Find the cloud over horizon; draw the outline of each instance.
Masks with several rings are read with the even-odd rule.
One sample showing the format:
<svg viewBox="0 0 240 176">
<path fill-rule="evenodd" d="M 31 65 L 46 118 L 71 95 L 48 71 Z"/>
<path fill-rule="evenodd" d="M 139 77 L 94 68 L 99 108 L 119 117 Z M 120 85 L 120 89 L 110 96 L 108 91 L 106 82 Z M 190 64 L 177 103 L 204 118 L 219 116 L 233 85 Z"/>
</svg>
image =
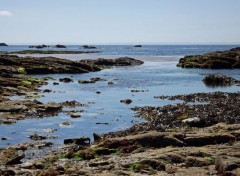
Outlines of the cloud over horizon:
<svg viewBox="0 0 240 176">
<path fill-rule="evenodd" d="M 0 16 L 9 16 L 7 17 L 12 16 L 12 13 L 9 11 L 0 11 Z"/>
</svg>

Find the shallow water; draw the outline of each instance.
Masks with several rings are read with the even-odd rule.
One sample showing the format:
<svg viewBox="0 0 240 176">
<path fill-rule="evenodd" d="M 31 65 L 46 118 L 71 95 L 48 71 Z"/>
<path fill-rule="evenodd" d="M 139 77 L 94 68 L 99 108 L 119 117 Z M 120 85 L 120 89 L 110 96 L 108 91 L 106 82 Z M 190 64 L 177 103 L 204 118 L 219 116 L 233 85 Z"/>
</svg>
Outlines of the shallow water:
<svg viewBox="0 0 240 176">
<path fill-rule="evenodd" d="M 16 144 L 22 142 L 31 141 L 27 136 L 35 133 L 53 135 L 59 138 L 48 140 L 58 144 L 62 144 L 64 138 L 71 138 L 85 136 L 92 138 L 92 133 L 103 133 L 120 130 L 132 126 L 133 123 L 144 121 L 134 117 L 134 112 L 130 110 L 131 107 L 140 106 L 163 106 L 169 104 L 175 104 L 182 101 L 174 101 L 154 99 L 154 96 L 169 95 L 185 94 L 201 92 L 211 92 L 218 91 L 235 92 L 240 90 L 238 86 L 212 88 L 205 86 L 201 80 L 205 74 L 214 73 L 222 73 L 240 80 L 240 70 L 219 70 L 183 69 L 176 67 L 178 57 L 169 61 L 162 59 L 161 62 L 147 61 L 143 65 L 131 67 L 117 67 L 96 72 L 84 74 L 41 75 L 34 75 L 37 77 L 52 77 L 56 80 L 51 80 L 48 85 L 41 87 L 42 90 L 47 89 L 52 89 L 53 93 L 42 93 L 43 97 L 37 99 L 45 103 L 49 101 L 62 102 L 76 100 L 88 106 L 74 108 L 70 110 L 84 110 L 80 118 L 72 118 L 64 113 L 60 113 L 58 116 L 39 119 L 32 119 L 19 121 L 15 124 L 9 125 L 0 125 L 1 137 L 8 137 L 7 141 L 0 141 L 0 147 Z M 79 84 L 78 80 L 94 78 L 92 77 L 99 77 L 108 80 L 92 84 Z M 71 83 L 60 82 L 58 78 L 70 77 L 75 81 Z M 120 103 L 120 100 L 128 98 L 134 101 L 129 105 Z M 59 124 L 67 121 L 73 124 L 66 127 L 60 127 Z M 49 128 L 57 129 L 58 130 L 50 134 L 43 130 Z M 131 92 L 131 90 L 146 90 L 143 92 Z M 112 81 L 114 85 L 107 85 L 108 81 Z M 52 82 L 59 82 L 60 85 L 53 85 Z M 107 125 L 95 123 L 110 123 Z M 95 94 L 98 90 L 102 94 Z"/>
</svg>

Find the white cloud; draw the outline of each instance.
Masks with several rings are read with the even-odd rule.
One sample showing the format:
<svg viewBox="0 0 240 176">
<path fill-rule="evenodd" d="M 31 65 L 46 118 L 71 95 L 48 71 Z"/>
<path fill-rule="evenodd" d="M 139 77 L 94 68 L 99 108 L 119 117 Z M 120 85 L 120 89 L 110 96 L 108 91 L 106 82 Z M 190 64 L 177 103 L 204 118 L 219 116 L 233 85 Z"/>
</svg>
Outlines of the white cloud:
<svg viewBox="0 0 240 176">
<path fill-rule="evenodd" d="M 0 11 L 0 16 L 12 16 L 12 13 L 8 11 Z"/>
</svg>

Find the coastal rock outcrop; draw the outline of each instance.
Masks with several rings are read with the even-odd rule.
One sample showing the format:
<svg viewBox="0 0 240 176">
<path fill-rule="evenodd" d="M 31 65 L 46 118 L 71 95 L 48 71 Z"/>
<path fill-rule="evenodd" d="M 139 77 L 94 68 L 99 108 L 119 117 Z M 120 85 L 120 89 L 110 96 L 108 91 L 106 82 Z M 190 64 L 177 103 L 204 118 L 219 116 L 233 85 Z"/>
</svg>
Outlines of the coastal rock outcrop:
<svg viewBox="0 0 240 176">
<path fill-rule="evenodd" d="M 5 43 L 0 43 L 0 46 L 9 46 Z"/>
<path fill-rule="evenodd" d="M 95 65 L 102 66 L 127 66 L 140 65 L 144 63 L 143 61 L 127 57 L 120 57 L 122 58 L 110 59 L 105 59 L 101 58 L 94 60 L 96 59 L 92 59 L 82 60 L 79 62 L 83 63 Z"/>
<path fill-rule="evenodd" d="M 177 65 L 178 67 L 187 68 L 195 68 L 214 69 L 225 69 L 236 68 L 240 68 L 240 47 L 236 48 L 234 48 L 230 50 L 226 51 L 219 51 L 211 53 L 207 53 L 202 55 L 184 56 L 186 57 L 180 59 L 178 64 Z"/>
<path fill-rule="evenodd" d="M 96 47 L 95 46 L 87 45 L 85 45 L 81 46 L 85 49 L 96 49 Z"/>
</svg>

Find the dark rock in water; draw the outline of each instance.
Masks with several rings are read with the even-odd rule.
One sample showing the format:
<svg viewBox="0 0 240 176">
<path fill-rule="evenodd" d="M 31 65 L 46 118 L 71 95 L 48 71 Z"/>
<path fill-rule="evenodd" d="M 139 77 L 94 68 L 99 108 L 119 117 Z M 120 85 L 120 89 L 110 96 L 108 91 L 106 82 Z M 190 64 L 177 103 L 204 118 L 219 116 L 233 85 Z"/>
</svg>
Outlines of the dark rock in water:
<svg viewBox="0 0 240 176">
<path fill-rule="evenodd" d="M 44 140 L 48 138 L 45 136 L 40 135 L 36 134 L 32 134 L 34 135 L 30 135 L 29 138 L 33 140 Z"/>
<path fill-rule="evenodd" d="M 96 133 L 93 133 L 93 135 L 94 141 L 98 141 L 102 139 L 101 136 Z"/>
<path fill-rule="evenodd" d="M 1 140 L 7 140 L 7 138 L 6 137 L 2 137 Z"/>
<path fill-rule="evenodd" d="M 129 104 L 133 103 L 132 102 L 132 100 L 130 99 L 127 99 L 119 101 L 122 103 Z"/>
<path fill-rule="evenodd" d="M 99 91 L 95 92 L 98 94 L 101 94 L 101 92 Z"/>
<path fill-rule="evenodd" d="M 59 48 L 67 48 L 65 47 L 67 46 L 58 44 L 54 47 Z"/>
<path fill-rule="evenodd" d="M 44 91 L 43 89 L 43 93 L 49 93 L 53 91 L 49 89 L 45 89 Z"/>
<path fill-rule="evenodd" d="M 42 44 L 44 45 L 38 45 L 34 46 L 36 45 L 29 46 L 29 48 L 35 48 L 40 49 L 49 47 L 49 46 Z"/>
<path fill-rule="evenodd" d="M 185 57 L 180 59 L 178 64 L 177 65 L 178 67 L 187 68 L 193 68 L 220 69 L 239 68 L 240 68 L 240 47 L 236 48 L 234 48 L 228 51 L 208 53 L 207 54 L 190 56 L 185 56 Z"/>
<path fill-rule="evenodd" d="M 142 45 L 136 45 L 133 47 L 142 47 Z"/>
<path fill-rule="evenodd" d="M 78 138 L 70 139 L 65 139 L 64 142 L 64 144 L 72 144 L 75 143 L 73 144 L 84 145 L 90 145 L 90 138 L 86 137 L 82 137 Z"/>
<path fill-rule="evenodd" d="M 83 45 L 83 48 L 86 49 L 96 49 L 96 47 L 95 46 L 87 45 Z"/>
<path fill-rule="evenodd" d="M 68 82 L 72 82 L 74 81 L 70 78 L 60 78 L 59 81 L 61 82 L 70 83 Z"/>
<path fill-rule="evenodd" d="M 70 117 L 74 118 L 78 118 L 82 116 L 81 115 L 79 112 L 71 112 L 69 113 Z"/>
<path fill-rule="evenodd" d="M 0 43 L 0 46 L 9 46 L 5 43 Z"/>
<path fill-rule="evenodd" d="M 84 63 L 95 65 L 104 66 L 125 66 L 140 65 L 144 63 L 143 61 L 127 57 L 120 57 L 122 58 L 112 59 L 105 59 L 101 58 L 94 60 L 92 59 L 82 60 L 79 62 Z"/>
<path fill-rule="evenodd" d="M 239 84 L 240 82 L 240 81 L 237 80 L 231 77 L 226 76 L 221 74 L 210 74 L 206 76 L 205 76 L 203 80 L 203 81 L 206 85 L 211 87 L 230 86 L 235 84 Z"/>
<path fill-rule="evenodd" d="M 78 83 L 81 84 L 90 84 L 95 83 L 95 81 L 89 80 L 79 80 Z"/>
<path fill-rule="evenodd" d="M 109 80 L 108 85 L 113 85 L 114 83 L 110 81 Z"/>
</svg>

